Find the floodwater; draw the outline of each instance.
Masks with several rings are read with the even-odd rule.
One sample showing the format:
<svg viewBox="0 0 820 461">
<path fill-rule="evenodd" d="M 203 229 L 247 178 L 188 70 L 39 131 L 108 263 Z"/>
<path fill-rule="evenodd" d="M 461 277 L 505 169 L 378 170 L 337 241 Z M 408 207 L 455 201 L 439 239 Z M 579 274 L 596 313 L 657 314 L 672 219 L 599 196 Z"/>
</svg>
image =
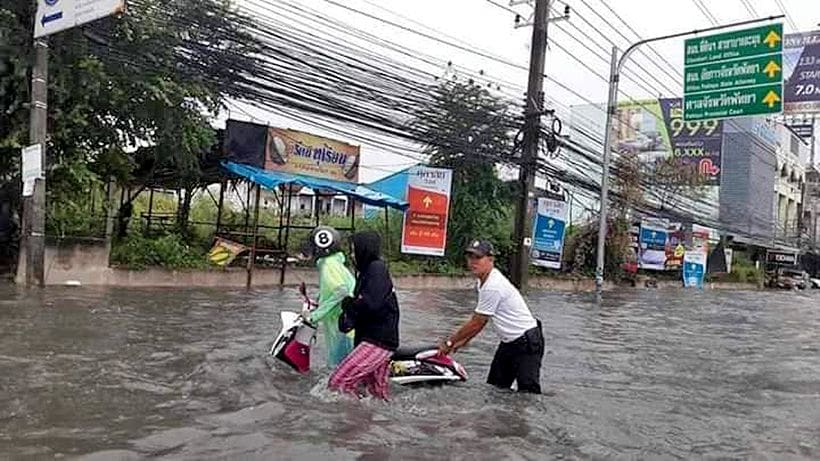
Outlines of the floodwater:
<svg viewBox="0 0 820 461">
<path fill-rule="evenodd" d="M 323 368 L 323 350 L 314 353 L 316 368 L 310 377 L 298 376 L 266 355 L 279 324 L 278 311 L 301 307 L 293 290 L 252 291 L 194 290 L 52 289 L 28 292 L 0 286 L 0 458 L 29 459 L 75 458 L 88 459 L 467 459 L 728 458 L 819 459 L 820 450 L 820 293 L 699 292 L 640 290 L 607 293 L 599 306 L 594 295 L 539 293 L 529 296 L 530 305 L 544 322 L 548 344 L 541 381 L 547 395 L 518 395 L 492 389 L 483 383 L 497 338 L 487 330 L 457 356 L 472 376 L 467 383 L 434 389 L 395 388 L 390 403 L 341 399 L 323 388 L 329 372 Z M 456 292 L 400 292 L 403 342 L 417 343 L 441 337 L 469 315 L 474 293 Z"/>
</svg>

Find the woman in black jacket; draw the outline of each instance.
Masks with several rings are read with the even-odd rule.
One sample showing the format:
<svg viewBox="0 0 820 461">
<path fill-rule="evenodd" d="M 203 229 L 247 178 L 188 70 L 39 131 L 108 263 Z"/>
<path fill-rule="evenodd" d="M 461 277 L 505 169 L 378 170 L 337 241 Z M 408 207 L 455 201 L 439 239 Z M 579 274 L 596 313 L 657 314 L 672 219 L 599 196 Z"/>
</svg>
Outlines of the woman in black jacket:
<svg viewBox="0 0 820 461">
<path fill-rule="evenodd" d="M 369 231 L 355 234 L 351 237 L 355 263 L 358 274 L 354 296 L 346 298 L 342 303 L 345 320 L 355 328 L 354 351 L 341 362 L 329 380 L 330 388 L 357 395 L 361 385 L 365 385 L 370 394 L 387 400 L 389 387 L 389 369 L 390 357 L 399 344 L 398 324 L 399 320 L 399 308 L 391 277 L 384 261 L 381 257 L 381 239 L 378 233 Z"/>
</svg>

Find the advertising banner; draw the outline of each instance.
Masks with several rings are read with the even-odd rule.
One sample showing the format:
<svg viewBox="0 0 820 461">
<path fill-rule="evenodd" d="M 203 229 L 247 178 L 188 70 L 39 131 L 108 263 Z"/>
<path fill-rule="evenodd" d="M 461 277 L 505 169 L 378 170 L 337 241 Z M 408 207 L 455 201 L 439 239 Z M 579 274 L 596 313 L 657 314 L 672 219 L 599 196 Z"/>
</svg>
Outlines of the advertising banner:
<svg viewBox="0 0 820 461">
<path fill-rule="evenodd" d="M 641 225 L 639 241 L 640 245 L 639 264 L 641 269 L 658 270 L 665 270 L 666 266 L 666 248 L 668 240 L 668 223 L 663 220 L 647 219 L 642 221 Z"/>
<path fill-rule="evenodd" d="M 637 154 L 643 163 L 653 163 L 670 158 L 682 168 L 691 168 L 703 177 L 704 185 L 717 187 L 720 183 L 721 171 L 721 153 L 723 134 L 723 122 L 717 120 L 683 121 L 682 99 L 658 99 L 620 104 L 618 108 L 618 119 L 623 122 L 617 125 L 616 147 L 619 152 L 631 152 Z"/>
<path fill-rule="evenodd" d="M 714 232 L 714 229 L 699 225 L 693 223 L 692 228 L 691 251 L 695 251 L 708 256 L 710 249 L 710 241 Z"/>
<path fill-rule="evenodd" d="M 785 80 L 785 99 L 784 110 L 786 114 L 820 113 L 820 31 L 785 35 L 783 54 L 783 73 Z"/>
<path fill-rule="evenodd" d="M 407 199 L 409 207 L 404 216 L 401 249 L 402 253 L 441 256 L 445 254 L 449 208 L 452 179 L 452 171 L 448 169 L 421 167 L 416 167 L 410 170 L 407 187 Z"/>
<path fill-rule="evenodd" d="M 233 241 L 217 237 L 214 245 L 208 255 L 208 260 L 213 264 L 224 267 L 228 265 L 240 254 L 249 249 L 246 246 Z"/>
<path fill-rule="evenodd" d="M 697 288 L 702 289 L 704 284 L 704 279 L 706 270 L 706 255 L 700 252 L 695 251 L 691 251 L 686 253 L 684 257 L 683 276 L 684 287 L 691 288 Z"/>
<path fill-rule="evenodd" d="M 533 230 L 533 244 L 531 252 L 531 263 L 537 266 L 557 269 L 561 268 L 562 255 L 566 230 L 566 225 L 568 213 L 568 204 L 563 201 L 542 198 L 538 198 L 536 215 L 534 219 Z"/>
<path fill-rule="evenodd" d="M 360 158 L 360 148 L 343 142 L 289 129 L 269 128 L 266 148 L 264 169 L 280 171 L 287 173 L 298 174 L 346 182 L 358 182 Z"/>
<path fill-rule="evenodd" d="M 792 266 L 797 265 L 798 261 L 798 256 L 796 252 L 786 251 L 767 250 L 766 259 L 766 263 L 782 266 Z"/>
<path fill-rule="evenodd" d="M 676 223 L 669 227 L 669 234 L 666 249 L 666 255 L 665 268 L 668 270 L 677 270 L 681 268 L 683 264 L 683 258 L 685 254 L 685 234 L 681 229 L 680 223 Z"/>
</svg>

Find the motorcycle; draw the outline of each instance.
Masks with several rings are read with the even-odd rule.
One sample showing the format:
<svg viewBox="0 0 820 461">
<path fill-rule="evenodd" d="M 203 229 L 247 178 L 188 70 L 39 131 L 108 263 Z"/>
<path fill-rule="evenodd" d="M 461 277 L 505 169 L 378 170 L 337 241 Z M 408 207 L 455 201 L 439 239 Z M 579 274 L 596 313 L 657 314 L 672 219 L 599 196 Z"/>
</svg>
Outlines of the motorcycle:
<svg viewBox="0 0 820 461">
<path fill-rule="evenodd" d="M 448 355 L 440 355 L 436 346 L 425 345 L 416 347 L 400 347 L 392 354 L 390 366 L 390 381 L 400 385 L 435 384 L 467 381 L 467 373 L 463 366 Z M 297 313 L 286 311 L 280 313 L 282 329 L 270 348 L 269 354 L 286 363 L 299 373 L 306 374 L 310 369 L 310 349 L 315 340 L 317 328 Z M 309 307 L 316 305 L 307 296 L 304 284 L 299 288 L 304 298 L 304 307 Z"/>
</svg>

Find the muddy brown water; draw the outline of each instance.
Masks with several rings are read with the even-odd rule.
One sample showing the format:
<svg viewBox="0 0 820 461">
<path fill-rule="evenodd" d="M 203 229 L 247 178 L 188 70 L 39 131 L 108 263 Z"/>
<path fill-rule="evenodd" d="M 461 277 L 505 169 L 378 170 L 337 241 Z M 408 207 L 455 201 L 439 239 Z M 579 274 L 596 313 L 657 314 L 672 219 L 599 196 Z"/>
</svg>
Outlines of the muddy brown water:
<svg viewBox="0 0 820 461">
<path fill-rule="evenodd" d="M 302 378 L 266 355 L 279 324 L 279 311 L 299 309 L 298 294 L 291 290 L 245 291 L 199 290 L 51 289 L 30 292 L 0 286 L 0 459 L 82 459 L 544 459 L 729 457 L 820 458 L 820 293 L 703 292 L 674 290 L 635 290 L 607 293 L 601 301 L 588 294 L 532 293 L 527 299 L 544 324 L 548 347 L 543 364 L 542 385 L 548 394 L 532 396 L 496 391 L 483 383 L 497 339 L 489 329 L 456 356 L 472 375 L 467 383 L 431 389 L 394 388 L 390 403 L 341 399 L 327 391 L 321 337 L 316 346 L 313 374 Z M 402 343 L 418 344 L 442 337 L 468 317 L 476 295 L 466 291 L 400 292 Z"/>
</svg>

